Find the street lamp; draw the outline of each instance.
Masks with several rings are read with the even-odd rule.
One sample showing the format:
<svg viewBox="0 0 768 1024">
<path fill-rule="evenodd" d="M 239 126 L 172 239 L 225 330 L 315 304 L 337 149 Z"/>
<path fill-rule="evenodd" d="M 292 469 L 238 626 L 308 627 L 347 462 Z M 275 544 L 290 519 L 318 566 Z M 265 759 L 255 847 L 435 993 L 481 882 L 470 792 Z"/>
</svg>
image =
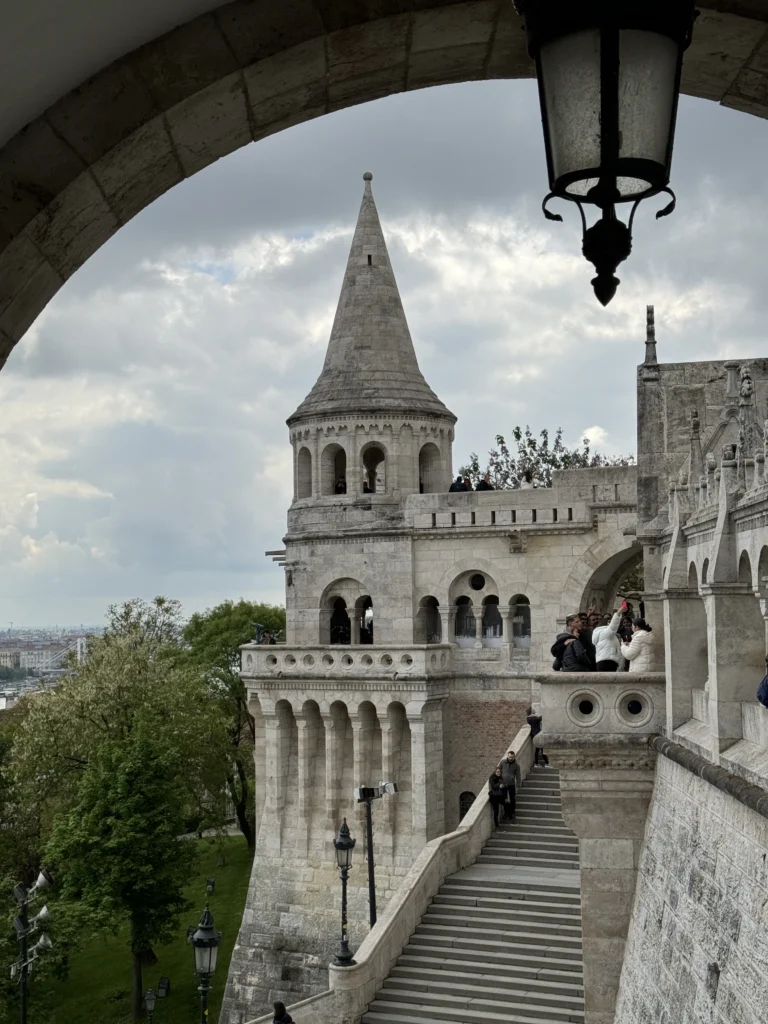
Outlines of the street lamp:
<svg viewBox="0 0 768 1024">
<path fill-rule="evenodd" d="M 207 903 L 197 927 L 189 939 L 194 951 L 195 968 L 201 983 L 198 989 L 201 1000 L 201 1024 L 207 1024 L 208 1018 L 208 994 L 210 990 L 210 979 L 215 971 L 217 958 L 218 947 L 221 941 L 221 933 L 214 930 L 214 920 Z"/>
<path fill-rule="evenodd" d="M 336 966 L 345 967 L 354 965 L 355 961 L 349 947 L 347 929 L 347 880 L 352 861 L 352 855 L 356 840 L 351 835 L 345 817 L 334 842 L 337 863 L 340 873 L 342 888 L 341 926 L 341 937 L 338 950 L 333 961 Z"/>
<path fill-rule="evenodd" d="M 154 1016 L 156 1001 L 156 995 L 153 989 L 149 988 L 145 994 L 144 1000 L 149 1024 L 152 1024 Z"/>
<path fill-rule="evenodd" d="M 612 299 L 619 283 L 614 271 L 631 252 L 633 219 L 640 200 L 668 192 L 672 201 L 656 214 L 657 218 L 672 213 L 676 200 L 669 183 L 683 54 L 690 43 L 695 12 L 692 0 L 540 0 L 515 0 L 515 6 L 524 19 L 529 53 L 536 63 L 550 190 L 542 205 L 546 218 L 562 222 L 562 217 L 546 209 L 552 197 L 577 203 L 582 220 L 584 257 L 595 265 L 597 275 L 592 282 L 596 296 L 604 306 Z M 596 206 L 602 217 L 588 229 L 583 204 Z M 633 203 L 627 226 L 616 217 L 617 203 Z"/>
<path fill-rule="evenodd" d="M 29 905 L 37 893 L 50 887 L 53 883 L 53 879 L 46 869 L 41 869 L 33 886 L 29 889 L 22 883 L 17 884 L 12 891 L 19 908 L 19 914 L 14 919 L 13 923 L 20 949 L 20 958 L 15 964 L 11 965 L 10 972 L 12 979 L 19 973 L 20 999 L 20 1024 L 27 1024 L 27 992 L 28 976 L 38 956 L 52 948 L 52 943 L 48 936 L 43 932 L 37 942 L 30 948 L 28 944 L 29 935 L 51 922 L 51 916 L 46 906 L 43 906 L 36 916 L 30 919 L 28 915 Z"/>
<path fill-rule="evenodd" d="M 388 795 L 395 795 L 398 791 L 397 783 L 381 781 L 377 787 L 360 787 L 354 790 L 355 799 L 360 803 L 364 802 L 366 806 L 366 823 L 369 899 L 369 923 L 372 929 L 377 919 L 374 858 L 373 853 L 373 833 L 372 806 L 373 800 Z"/>
</svg>

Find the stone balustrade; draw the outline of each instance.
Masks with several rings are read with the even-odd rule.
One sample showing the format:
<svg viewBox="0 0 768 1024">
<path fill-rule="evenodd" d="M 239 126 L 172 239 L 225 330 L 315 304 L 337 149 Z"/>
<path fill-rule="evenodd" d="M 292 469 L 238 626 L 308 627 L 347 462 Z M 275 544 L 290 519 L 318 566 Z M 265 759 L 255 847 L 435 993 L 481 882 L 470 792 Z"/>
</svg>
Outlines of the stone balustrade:
<svg viewBox="0 0 768 1024">
<path fill-rule="evenodd" d="M 281 644 L 266 646 L 247 644 L 241 647 L 241 668 L 243 678 L 300 678 L 305 679 L 342 678 L 420 678 L 443 674 L 451 668 L 452 645 L 335 645 L 297 646 Z"/>
<path fill-rule="evenodd" d="M 354 966 L 343 968 L 329 966 L 329 990 L 288 1008 L 297 1020 L 309 1019 L 314 1024 L 357 1024 L 378 989 L 383 983 L 429 905 L 448 876 L 474 863 L 493 828 L 488 806 L 487 785 L 480 785 L 480 793 L 457 829 L 428 843 L 416 859 L 398 891 L 356 952 Z M 517 734 L 508 749 L 515 750 L 524 778 L 533 764 L 533 749 L 527 724 Z M 247 1024 L 270 1024 L 274 1015 L 268 1014 Z"/>
<path fill-rule="evenodd" d="M 588 736 L 616 737 L 645 736 L 664 731 L 666 714 L 665 699 L 666 673 L 597 672 L 581 673 L 549 672 L 532 674 L 530 678 L 541 684 L 543 727 L 545 736 L 557 737 L 557 742 L 571 735 L 577 743 L 588 742 Z"/>
</svg>

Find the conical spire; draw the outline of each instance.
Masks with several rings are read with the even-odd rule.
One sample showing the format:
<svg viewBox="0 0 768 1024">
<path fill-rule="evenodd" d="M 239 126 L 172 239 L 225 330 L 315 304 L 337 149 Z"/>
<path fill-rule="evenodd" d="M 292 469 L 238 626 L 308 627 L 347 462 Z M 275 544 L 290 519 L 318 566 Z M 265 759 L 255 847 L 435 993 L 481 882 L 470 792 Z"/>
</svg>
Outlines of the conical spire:
<svg viewBox="0 0 768 1024">
<path fill-rule="evenodd" d="M 366 171 L 364 193 L 334 322 L 322 372 L 308 396 L 288 420 L 289 425 L 302 417 L 343 413 L 397 412 L 438 415 L 456 420 L 428 386 L 419 368 L 371 189 L 372 174 Z"/>
</svg>

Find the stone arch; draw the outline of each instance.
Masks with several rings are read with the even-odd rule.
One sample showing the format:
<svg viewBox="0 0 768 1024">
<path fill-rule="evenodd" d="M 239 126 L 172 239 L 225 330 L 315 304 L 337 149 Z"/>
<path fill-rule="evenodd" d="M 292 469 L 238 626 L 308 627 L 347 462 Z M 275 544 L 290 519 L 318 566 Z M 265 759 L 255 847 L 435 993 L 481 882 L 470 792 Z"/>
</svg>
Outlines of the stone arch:
<svg viewBox="0 0 768 1024">
<path fill-rule="evenodd" d="M 532 626 L 531 606 L 529 598 L 523 594 L 515 594 L 509 601 L 511 628 L 511 640 L 516 648 L 529 649 L 531 644 Z"/>
<path fill-rule="evenodd" d="M 751 563 L 749 553 L 745 548 L 740 554 L 738 566 L 738 582 L 749 586 L 754 587 Z"/>
<path fill-rule="evenodd" d="M 349 577 L 334 579 L 325 585 L 318 600 L 319 627 L 318 642 L 323 644 L 352 642 L 352 622 L 349 609 L 354 609 L 357 601 L 365 592 L 359 580 Z M 341 639 L 344 627 L 347 631 L 346 638 Z M 332 638 L 332 629 L 336 630 L 335 639 Z M 343 621 L 346 614 L 346 622 Z"/>
<path fill-rule="evenodd" d="M 360 452 L 363 493 L 386 493 L 388 489 L 387 470 L 387 449 L 381 441 L 370 441 L 363 446 Z"/>
<path fill-rule="evenodd" d="M 348 484 L 346 478 L 347 467 L 346 451 L 340 444 L 333 442 L 326 445 L 322 452 L 320 459 L 320 489 L 322 495 L 332 495 L 338 493 L 346 493 Z M 338 489 L 342 481 L 344 485 L 343 492 Z"/>
<path fill-rule="evenodd" d="M 483 647 L 494 647 L 499 646 L 504 638 L 503 620 L 499 608 L 499 596 L 491 594 L 482 599 L 482 612 L 483 616 L 482 627 Z"/>
<path fill-rule="evenodd" d="M 445 485 L 441 451 L 434 442 L 430 441 L 422 446 L 419 453 L 419 472 L 420 490 L 424 493 L 436 493 L 447 489 Z"/>
<path fill-rule="evenodd" d="M 482 573 L 495 582 L 499 568 L 487 559 L 479 558 L 464 559 L 455 563 L 446 570 L 433 592 L 441 605 L 447 606 L 450 602 L 453 585 L 463 574 Z M 500 595 L 503 588 L 494 586 L 494 592 Z"/>
<path fill-rule="evenodd" d="M 460 572 L 454 576 L 449 589 L 449 599 L 455 602 L 459 596 L 469 597 L 473 604 L 481 605 L 485 599 L 491 596 L 499 597 L 499 589 L 496 583 L 495 577 L 491 572 L 474 567 Z M 473 580 L 477 577 L 482 577 L 484 584 L 481 588 L 473 586 Z"/>
<path fill-rule="evenodd" d="M 622 529 L 618 529 L 592 544 L 578 559 L 571 570 L 563 588 L 560 609 L 560 618 L 564 620 L 566 616 L 580 610 L 586 610 L 592 595 L 601 595 L 601 604 L 607 601 L 611 588 L 616 587 L 627 570 L 642 557 L 642 548 L 634 536 L 626 536 Z M 612 595 L 615 599 L 615 588 Z"/>
<path fill-rule="evenodd" d="M 525 51 L 525 39 L 512 5 L 479 0 L 423 0 L 415 10 L 408 5 L 347 4 L 294 6 L 237 0 L 211 13 L 205 13 L 155 38 L 137 27 L 133 36 L 143 44 L 127 53 L 120 44 L 54 87 L 40 104 L 28 108 L 18 124 L 34 119 L 6 142 L 0 156 L 2 192 L 11 198 L 3 204 L 3 248 L 0 254 L 0 358 L 2 362 L 60 286 L 125 223 L 174 185 L 242 146 L 328 112 L 409 89 L 483 79 L 533 76 L 533 67 Z M 696 26 L 696 43 L 702 58 L 686 66 L 681 88 L 763 117 L 768 110 L 758 99 L 742 97 L 734 86 L 753 49 L 744 45 L 744 31 L 760 39 L 768 16 L 758 16 L 754 2 L 735 0 L 724 13 L 714 0 L 699 3 L 710 15 Z"/>
<path fill-rule="evenodd" d="M 442 627 L 439 609 L 439 603 L 434 596 L 427 595 L 419 601 L 414 627 L 414 643 L 421 644 L 440 643 L 442 639 Z"/>
<path fill-rule="evenodd" d="M 699 590 L 699 582 L 696 564 L 695 561 L 691 561 L 688 572 L 688 589 L 697 593 Z"/>
<path fill-rule="evenodd" d="M 464 818 L 471 808 L 476 798 L 475 794 L 469 791 L 463 791 L 459 797 L 459 822 Z"/>
<path fill-rule="evenodd" d="M 312 496 L 312 457 L 309 448 L 303 445 L 299 450 L 297 456 L 297 499 L 301 500 Z"/>
</svg>

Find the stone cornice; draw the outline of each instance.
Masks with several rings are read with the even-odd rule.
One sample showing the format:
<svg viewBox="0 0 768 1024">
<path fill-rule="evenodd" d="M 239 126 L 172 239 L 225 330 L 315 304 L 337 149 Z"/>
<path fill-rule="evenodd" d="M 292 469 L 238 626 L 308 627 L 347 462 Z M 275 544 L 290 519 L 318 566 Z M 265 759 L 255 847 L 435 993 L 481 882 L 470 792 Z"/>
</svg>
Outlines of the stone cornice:
<svg viewBox="0 0 768 1024">
<path fill-rule="evenodd" d="M 649 739 L 649 745 L 653 750 L 706 781 L 712 786 L 729 795 L 765 818 L 768 818 L 768 791 L 752 784 L 716 765 L 685 747 L 657 734 Z"/>
</svg>

